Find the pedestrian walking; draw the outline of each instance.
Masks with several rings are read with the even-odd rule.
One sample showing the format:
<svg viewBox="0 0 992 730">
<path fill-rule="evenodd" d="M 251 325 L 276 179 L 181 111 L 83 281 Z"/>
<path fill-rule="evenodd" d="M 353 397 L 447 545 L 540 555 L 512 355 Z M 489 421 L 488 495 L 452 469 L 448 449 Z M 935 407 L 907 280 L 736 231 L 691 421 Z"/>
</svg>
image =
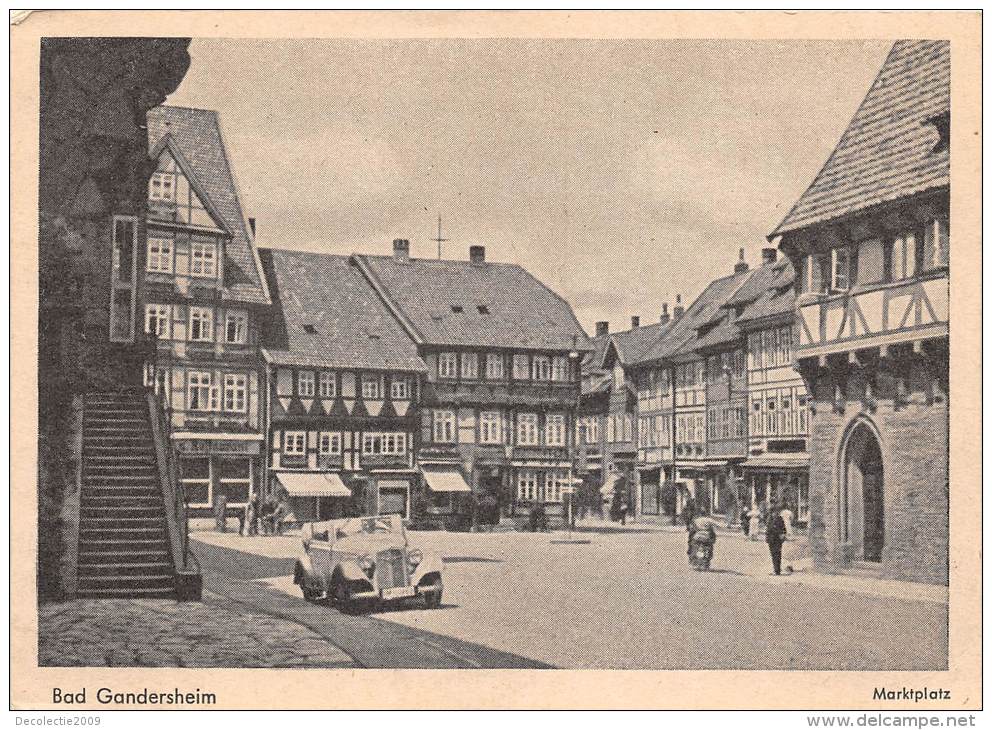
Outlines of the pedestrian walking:
<svg viewBox="0 0 992 730">
<path fill-rule="evenodd" d="M 780 503 L 774 509 L 769 512 L 766 525 L 766 541 L 770 551 L 774 575 L 781 575 L 782 549 L 787 533 L 785 522 L 781 513 L 784 508 Z"/>
<path fill-rule="evenodd" d="M 690 496 L 687 500 L 682 512 L 682 518 L 686 526 L 687 531 L 691 530 L 691 526 L 696 514 L 696 510 L 693 498 Z"/>
<path fill-rule="evenodd" d="M 745 536 L 749 536 L 750 532 L 750 526 L 751 508 L 747 507 L 742 511 L 741 516 L 741 528 Z"/>
<path fill-rule="evenodd" d="M 793 551 L 794 535 L 793 525 L 794 519 L 794 514 L 788 506 L 784 503 L 780 512 L 785 528 L 785 538 L 782 551 L 782 558 L 784 571 L 788 574 L 793 573 L 794 549 Z"/>
</svg>

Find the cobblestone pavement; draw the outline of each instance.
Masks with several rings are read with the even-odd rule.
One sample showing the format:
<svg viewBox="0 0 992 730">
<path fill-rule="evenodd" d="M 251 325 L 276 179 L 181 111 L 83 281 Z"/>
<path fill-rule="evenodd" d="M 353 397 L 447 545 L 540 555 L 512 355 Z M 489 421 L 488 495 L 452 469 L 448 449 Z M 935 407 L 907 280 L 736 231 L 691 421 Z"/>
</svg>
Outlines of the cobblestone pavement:
<svg viewBox="0 0 992 730">
<path fill-rule="evenodd" d="M 160 599 L 85 599 L 39 605 L 39 666 L 246 667 L 354 667 L 353 661 L 335 645 L 304 626 L 265 614 L 239 610 L 239 605 L 225 602 L 205 591 L 203 603 L 183 603 Z"/>
</svg>

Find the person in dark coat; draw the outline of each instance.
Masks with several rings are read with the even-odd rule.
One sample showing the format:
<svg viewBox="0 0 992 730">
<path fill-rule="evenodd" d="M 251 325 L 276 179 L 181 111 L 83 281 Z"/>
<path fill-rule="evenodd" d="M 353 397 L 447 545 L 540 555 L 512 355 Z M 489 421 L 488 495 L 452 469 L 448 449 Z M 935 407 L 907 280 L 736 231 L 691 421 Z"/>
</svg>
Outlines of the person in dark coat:
<svg viewBox="0 0 992 730">
<path fill-rule="evenodd" d="M 696 516 L 696 510 L 693 498 L 689 497 L 687 500 L 682 512 L 682 518 L 686 526 L 687 531 L 691 530 L 692 523 Z"/>
<path fill-rule="evenodd" d="M 782 547 L 786 539 L 787 529 L 784 518 L 781 513 L 784 507 L 780 503 L 768 513 L 766 527 L 766 541 L 769 547 L 773 567 L 774 575 L 781 575 Z"/>
</svg>

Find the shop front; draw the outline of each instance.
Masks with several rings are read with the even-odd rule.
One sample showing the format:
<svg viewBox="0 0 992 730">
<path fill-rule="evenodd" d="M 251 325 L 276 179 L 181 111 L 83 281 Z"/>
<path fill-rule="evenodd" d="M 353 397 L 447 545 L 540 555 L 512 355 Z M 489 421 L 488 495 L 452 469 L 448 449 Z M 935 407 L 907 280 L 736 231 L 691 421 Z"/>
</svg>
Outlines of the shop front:
<svg viewBox="0 0 992 730">
<path fill-rule="evenodd" d="M 739 494 L 743 504 L 764 512 L 781 500 L 795 515 L 795 525 L 800 529 L 806 529 L 809 521 L 809 474 L 808 457 L 769 456 L 750 457 L 743 465 L 744 477 Z"/>
<path fill-rule="evenodd" d="M 296 522 L 304 522 L 343 518 L 350 514 L 352 492 L 344 483 L 340 475 L 335 472 L 274 472 L 272 479 L 273 493 L 288 500 Z"/>
<path fill-rule="evenodd" d="M 449 529 L 465 529 L 471 525 L 473 502 L 472 489 L 463 474 L 460 465 L 452 464 L 425 464 L 420 467 L 421 482 L 423 486 L 422 499 L 424 506 L 421 512 L 423 521 L 436 528 Z"/>
<path fill-rule="evenodd" d="M 180 478 L 186 500 L 192 516 L 207 516 L 213 513 L 213 506 L 221 501 L 225 501 L 228 508 L 244 508 L 253 497 L 260 481 L 260 457 L 262 436 L 258 434 L 220 434 L 174 433 L 172 438 L 178 454 Z"/>
</svg>

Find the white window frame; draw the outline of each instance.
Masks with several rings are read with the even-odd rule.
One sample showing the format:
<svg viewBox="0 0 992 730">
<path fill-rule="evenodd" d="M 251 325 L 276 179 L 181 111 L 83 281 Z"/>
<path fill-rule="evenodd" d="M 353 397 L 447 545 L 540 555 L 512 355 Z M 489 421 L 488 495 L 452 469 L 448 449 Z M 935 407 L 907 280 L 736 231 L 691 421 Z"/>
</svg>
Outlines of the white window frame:
<svg viewBox="0 0 992 730">
<path fill-rule="evenodd" d="M 315 379 L 315 373 L 311 370 L 302 370 L 297 372 L 297 384 L 296 382 L 297 397 L 306 398 L 310 398 L 315 397 L 316 390 Z"/>
<path fill-rule="evenodd" d="M 342 434 L 339 432 L 320 432 L 318 439 L 318 454 L 321 456 L 336 456 L 343 454 L 342 439 Z"/>
<path fill-rule="evenodd" d="M 504 366 L 504 359 L 502 354 L 494 353 L 488 353 L 485 355 L 486 369 L 486 378 L 494 380 L 502 379 L 505 377 Z"/>
<path fill-rule="evenodd" d="M 916 276 L 917 272 L 916 261 L 917 235 L 915 231 L 905 231 L 895 236 L 892 241 L 890 252 L 890 272 L 892 281 L 900 281 L 910 279 Z"/>
<path fill-rule="evenodd" d="M 392 375 L 390 385 L 390 396 L 392 400 L 410 400 L 411 396 L 411 390 L 410 377 L 401 375 Z"/>
<path fill-rule="evenodd" d="M 306 456 L 307 431 L 285 431 L 283 434 L 283 441 L 282 454 L 285 456 Z"/>
<path fill-rule="evenodd" d="M 439 443 L 456 443 L 457 429 L 456 415 L 453 411 L 447 410 L 434 410 L 432 414 L 432 421 L 433 441 Z"/>
<path fill-rule="evenodd" d="M 461 362 L 460 367 L 460 371 L 462 379 L 471 379 L 473 380 L 478 378 L 478 353 L 462 353 L 460 358 Z"/>
<path fill-rule="evenodd" d="M 384 376 L 380 374 L 361 373 L 361 391 L 363 400 L 382 400 L 384 396 Z"/>
<path fill-rule="evenodd" d="M 550 446 L 562 447 L 566 445 L 565 414 L 547 414 L 545 421 L 545 445 Z"/>
<path fill-rule="evenodd" d="M 513 378 L 516 380 L 531 380 L 530 360 L 530 356 L 525 353 L 515 353 L 513 356 Z"/>
<path fill-rule="evenodd" d="M 503 444 L 502 423 L 502 414 L 498 411 L 482 411 L 479 416 L 479 435 L 480 443 L 491 445 Z"/>
<path fill-rule="evenodd" d="M 174 259 L 174 239 L 169 238 L 156 237 L 148 237 L 147 244 L 146 271 L 154 273 L 164 273 L 169 274 L 173 273 Z"/>
<path fill-rule="evenodd" d="M 536 381 L 550 381 L 551 377 L 551 358 L 546 355 L 534 355 L 532 359 L 532 379 Z"/>
<path fill-rule="evenodd" d="M 558 503 L 562 501 L 562 490 L 567 481 L 567 472 L 562 470 L 549 470 L 544 473 L 544 480 L 542 497 L 544 502 L 553 503 Z"/>
<path fill-rule="evenodd" d="M 215 382 L 212 371 L 188 371 L 187 376 L 187 409 L 196 412 L 210 412 L 219 410 L 219 384 Z M 196 393 L 197 406 L 194 406 L 194 393 Z"/>
<path fill-rule="evenodd" d="M 144 330 L 146 334 L 154 334 L 160 339 L 166 339 L 170 338 L 171 326 L 171 306 L 167 304 L 146 304 L 145 311 L 145 323 Z"/>
<path fill-rule="evenodd" d="M 530 469 L 520 469 L 517 473 L 517 487 L 516 492 L 518 500 L 523 501 L 535 502 L 538 501 L 538 471 Z"/>
<path fill-rule="evenodd" d="M 223 377 L 224 383 L 224 410 L 230 412 L 245 413 L 247 410 L 248 388 L 248 376 L 245 374 L 233 373 L 225 373 Z"/>
<path fill-rule="evenodd" d="M 216 242 L 196 241 L 190 241 L 189 271 L 191 276 L 206 278 L 216 278 L 218 269 L 217 263 L 218 255 L 218 247 Z"/>
<path fill-rule="evenodd" d="M 842 246 L 831 249 L 831 283 L 830 288 L 834 291 L 847 291 L 851 286 L 851 266 L 852 260 L 850 248 Z"/>
<path fill-rule="evenodd" d="M 224 335 L 226 344 L 247 344 L 248 317 L 247 312 L 240 310 L 228 310 L 225 315 L 225 331 Z M 234 327 L 234 337 L 232 340 L 232 323 Z"/>
<path fill-rule="evenodd" d="M 551 380 L 555 382 L 568 382 L 570 379 L 570 368 L 569 357 L 562 355 L 557 355 L 552 358 Z"/>
<path fill-rule="evenodd" d="M 319 374 L 319 396 L 322 398 L 337 398 L 337 390 L 336 373 L 333 371 L 321 371 Z"/>
<path fill-rule="evenodd" d="M 521 446 L 538 446 L 540 442 L 539 440 L 538 417 L 537 413 L 518 413 L 516 418 L 517 422 L 517 444 Z"/>
<path fill-rule="evenodd" d="M 152 200 L 176 203 L 177 183 L 175 172 L 162 171 L 157 171 L 151 175 L 149 182 L 149 200 Z"/>
<path fill-rule="evenodd" d="M 363 432 L 362 443 L 362 454 L 366 456 L 372 455 L 393 456 L 406 456 L 406 432 Z M 376 446 L 378 443 L 378 451 Z"/>
<path fill-rule="evenodd" d="M 442 352 L 438 354 L 438 378 L 456 378 L 458 371 L 458 361 L 457 354 L 453 352 Z"/>
<path fill-rule="evenodd" d="M 213 342 L 214 313 L 212 307 L 192 306 L 189 309 L 189 340 L 192 342 Z M 200 323 L 198 336 L 194 336 L 194 322 Z"/>
</svg>

